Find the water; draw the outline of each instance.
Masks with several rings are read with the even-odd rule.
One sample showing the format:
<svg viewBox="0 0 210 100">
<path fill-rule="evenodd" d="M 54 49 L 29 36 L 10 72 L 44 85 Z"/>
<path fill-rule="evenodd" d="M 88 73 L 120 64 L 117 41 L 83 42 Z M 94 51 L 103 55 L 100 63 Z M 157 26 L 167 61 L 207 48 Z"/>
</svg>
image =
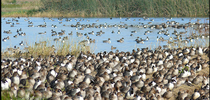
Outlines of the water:
<svg viewBox="0 0 210 100">
<path fill-rule="evenodd" d="M 66 17 L 59 21 L 58 18 L 45 18 L 33 17 L 25 18 L 27 17 L 16 18 L 19 24 L 16 24 L 16 21 L 11 21 L 14 18 L 8 17 L 6 18 L 1 18 L 1 30 L 2 28 L 1 35 L 1 45 L 3 51 L 7 48 L 16 46 L 22 49 L 27 45 L 33 45 L 35 42 L 44 41 L 46 40 L 52 44 L 56 43 L 52 40 L 55 38 L 69 36 L 69 38 L 73 39 L 77 42 L 84 40 L 87 36 L 77 37 L 76 32 L 80 32 L 84 34 L 90 32 L 94 31 L 94 35 L 87 34 L 91 39 L 95 39 L 96 43 L 90 44 L 94 53 L 97 53 L 103 51 L 111 51 L 111 46 L 117 47 L 113 51 L 117 50 L 122 51 L 131 51 L 137 48 L 143 48 L 147 47 L 153 49 L 159 46 L 167 45 L 167 42 L 157 42 L 157 36 L 165 39 L 169 39 L 171 37 L 175 37 L 175 35 L 172 35 L 175 29 L 179 32 L 183 32 L 187 31 L 186 35 L 189 35 L 190 32 L 197 32 L 192 28 L 183 29 L 183 28 L 179 29 L 169 27 L 161 30 L 167 30 L 170 36 L 166 36 L 162 34 L 157 34 L 159 30 L 157 29 L 143 28 L 143 25 L 153 25 L 174 21 L 180 24 L 185 24 L 189 22 L 196 23 L 198 19 L 200 23 L 209 23 L 208 18 L 170 18 L 172 19 L 162 18 L 149 18 L 145 20 L 142 18 L 111 18 L 113 19 L 107 18 L 68 18 L 69 21 L 66 21 Z M 78 21 L 81 24 L 90 24 L 94 23 L 97 25 L 103 24 L 106 25 L 116 25 L 116 27 L 110 27 L 112 28 L 107 27 L 95 28 L 84 28 L 84 30 L 76 30 L 76 27 L 71 27 L 71 25 L 76 25 Z M 61 36 L 51 36 L 51 31 L 52 29 L 58 32 L 61 32 L 61 30 L 65 30 L 65 35 Z M 21 28 L 23 30 L 20 32 L 25 32 L 27 36 L 17 36 L 17 38 L 12 37 L 17 34 L 16 30 Z M 138 37 L 144 39 L 149 38 L 149 40 L 144 42 L 144 44 L 138 43 L 134 40 Z M 96 36 L 96 32 L 98 32 L 101 30 L 106 33 L 100 36 Z M 106 39 L 111 38 L 111 44 L 101 42 Z M 28 21 L 33 22 L 34 27 L 28 27 Z M 120 25 L 125 25 L 129 26 L 127 29 L 118 27 Z M 116 41 L 124 37 L 124 41 L 122 44 Z M 5 42 L 2 41 L 2 39 L 7 37 L 8 35 L 10 39 Z M 6 24 L 6 21 L 14 23 L 14 27 L 11 27 L 11 24 Z M 11 30 L 12 34 L 3 33 L 5 29 L 5 31 Z M 151 30 L 152 32 L 145 35 L 144 34 L 146 30 Z M 36 27 L 39 25 L 43 25 L 46 21 L 46 27 Z M 133 33 L 133 36 L 130 36 L 131 32 L 135 30 L 138 33 Z M 19 44 L 22 40 L 25 46 L 20 46 Z M 130 27 L 130 25 L 138 25 L 141 27 Z M 57 28 L 50 27 L 52 24 L 57 26 Z M 37 34 L 40 32 L 45 32 L 46 30 L 46 34 Z M 71 36 L 67 35 L 72 31 L 73 35 Z M 116 34 L 118 30 L 120 30 L 120 34 Z M 152 24 L 148 24 L 148 22 L 152 22 Z M 80 28 L 82 27 L 78 27 L 78 29 Z M 154 21 L 150 20 L 153 19 Z M 111 32 L 114 31 L 114 33 Z M 71 41 L 66 41 L 69 42 Z"/>
</svg>

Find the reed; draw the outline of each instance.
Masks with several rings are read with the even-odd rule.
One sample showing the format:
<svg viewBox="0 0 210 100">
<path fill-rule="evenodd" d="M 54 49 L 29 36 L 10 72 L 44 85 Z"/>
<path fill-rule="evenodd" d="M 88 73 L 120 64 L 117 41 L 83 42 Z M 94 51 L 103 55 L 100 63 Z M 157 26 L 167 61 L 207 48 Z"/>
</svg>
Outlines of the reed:
<svg viewBox="0 0 210 100">
<path fill-rule="evenodd" d="M 27 2 L 21 5 L 22 8 L 27 8 L 28 12 L 26 13 L 28 16 L 37 17 L 37 16 L 42 17 L 75 17 L 140 17 L 144 16 L 151 17 L 207 17 L 209 14 L 209 0 L 156 0 L 39 0 L 41 1 Z M 7 5 L 7 6 L 2 3 L 2 8 L 9 8 L 14 8 L 14 4 L 10 5 L 13 6 Z M 2 16 L 6 16 L 8 14 L 4 12 Z"/>
<path fill-rule="evenodd" d="M 54 11 L 62 13 L 60 14 L 71 13 L 76 13 L 70 17 L 81 15 L 82 17 L 86 17 L 95 16 L 93 17 L 100 16 L 104 16 L 108 17 L 113 16 L 111 17 L 130 16 L 143 16 L 145 15 L 149 17 L 172 17 L 172 16 L 176 17 L 187 16 L 191 17 L 208 16 L 209 10 L 208 0 L 195 1 L 193 0 L 151 0 L 134 0 L 130 1 L 124 0 L 87 0 L 89 1 L 83 0 L 79 0 L 75 1 L 71 0 L 54 0 L 56 1 L 48 0 L 42 0 L 43 5 L 43 10 L 48 12 L 53 10 Z"/>
</svg>

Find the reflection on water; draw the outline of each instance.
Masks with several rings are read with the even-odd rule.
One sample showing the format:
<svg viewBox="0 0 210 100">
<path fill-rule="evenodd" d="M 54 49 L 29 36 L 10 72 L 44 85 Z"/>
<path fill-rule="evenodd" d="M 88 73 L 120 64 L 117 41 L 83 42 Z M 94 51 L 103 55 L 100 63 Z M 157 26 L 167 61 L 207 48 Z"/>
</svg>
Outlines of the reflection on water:
<svg viewBox="0 0 210 100">
<path fill-rule="evenodd" d="M 95 40 L 95 43 L 91 43 L 92 51 L 96 52 L 95 53 L 103 51 L 111 51 L 111 46 L 116 47 L 113 51 L 117 50 L 122 51 L 131 51 L 137 48 L 143 48 L 147 47 L 153 49 L 159 46 L 163 46 L 167 48 L 167 46 L 177 47 L 180 45 L 195 45 L 195 41 L 197 45 L 205 45 L 209 39 L 207 35 L 203 34 L 199 35 L 199 31 L 205 31 L 210 26 L 202 23 L 209 23 L 208 18 L 111 18 L 113 19 L 107 18 L 40 18 L 28 17 L 30 18 L 21 17 L 20 19 L 16 18 L 1 18 L 1 22 L 2 50 L 6 48 L 17 46 L 23 49 L 23 47 L 28 47 L 25 45 L 32 45 L 41 41 L 46 41 L 51 45 L 58 43 L 62 43 L 62 39 L 65 37 L 71 38 L 66 42 L 72 42 L 72 38 L 76 43 L 87 39 Z M 108 40 L 109 37 L 112 43 L 103 43 L 103 40 Z M 192 33 L 198 34 L 193 38 L 189 36 L 194 36 Z M 180 39 L 186 39 L 186 41 L 177 41 Z M 123 38 L 124 38 L 122 43 L 118 42 Z M 175 26 L 183 25 L 181 28 Z M 4 33 L 10 30 L 11 33 Z M 57 42 L 53 41 L 57 37 Z M 160 23 L 162 25 L 159 30 Z M 163 37 L 164 41 L 160 41 Z M 181 33 L 185 31 L 187 33 Z M 21 46 L 21 42 L 24 46 Z M 167 45 L 168 43 L 173 45 Z M 176 42 L 178 44 L 172 44 Z M 55 31 L 54 33 L 51 31 Z M 199 29 L 201 30 L 194 30 Z M 139 39 L 136 41 L 134 40 Z"/>
</svg>

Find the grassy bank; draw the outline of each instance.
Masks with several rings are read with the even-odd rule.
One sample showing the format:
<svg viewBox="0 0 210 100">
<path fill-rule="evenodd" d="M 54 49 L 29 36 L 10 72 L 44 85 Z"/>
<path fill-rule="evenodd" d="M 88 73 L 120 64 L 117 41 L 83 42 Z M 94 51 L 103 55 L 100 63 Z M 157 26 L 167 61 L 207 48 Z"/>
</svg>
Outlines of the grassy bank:
<svg viewBox="0 0 210 100">
<path fill-rule="evenodd" d="M 93 52 L 93 49 L 90 48 L 94 48 L 93 45 L 89 44 L 82 44 L 78 43 L 78 40 L 73 39 L 69 37 L 68 36 L 68 40 L 65 40 L 65 42 L 58 41 L 53 44 L 52 46 L 52 41 L 48 40 L 50 39 L 41 40 L 38 42 L 33 43 L 35 44 L 28 44 L 27 41 L 25 46 L 24 44 L 23 50 L 20 50 L 20 48 L 15 48 L 17 49 L 11 48 L 7 48 L 4 52 L 4 49 L 1 53 L 2 59 L 7 58 L 16 58 L 23 57 L 27 58 L 32 56 L 35 57 L 41 56 L 42 57 L 49 57 L 50 55 L 54 55 L 63 56 L 69 54 L 74 55 L 76 58 L 80 53 L 81 51 L 85 53 L 88 52 Z"/>
<path fill-rule="evenodd" d="M 27 11 L 21 12 L 20 16 L 46 17 L 62 17 L 60 16 L 67 17 L 140 17 L 144 16 L 151 17 L 207 17 L 209 14 L 209 0 L 134 0 L 130 1 L 126 0 L 45 0 L 37 1 L 33 0 L 30 2 L 28 2 L 24 4 L 25 5 L 21 4 L 19 5 L 23 8 L 24 8 L 24 6 L 32 7 L 27 9 Z M 3 18 L 5 16 L 16 16 L 16 12 L 7 13 L 3 10 L 2 14 Z M 2 6 L 3 9 L 9 8 L 11 8 L 12 7 L 8 7 Z"/>
</svg>

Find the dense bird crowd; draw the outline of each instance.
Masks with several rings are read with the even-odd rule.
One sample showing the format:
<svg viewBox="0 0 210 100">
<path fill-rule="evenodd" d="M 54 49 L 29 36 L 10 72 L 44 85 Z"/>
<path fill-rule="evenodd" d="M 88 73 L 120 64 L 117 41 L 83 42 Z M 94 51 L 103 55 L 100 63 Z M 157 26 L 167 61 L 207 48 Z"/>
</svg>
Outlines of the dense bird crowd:
<svg viewBox="0 0 210 100">
<path fill-rule="evenodd" d="M 101 52 L 96 54 L 88 52 L 81 52 L 78 57 L 69 54 L 65 56 L 52 55 L 44 58 L 40 56 L 36 58 L 32 56 L 28 58 L 21 57 L 15 60 L 5 59 L 1 60 L 1 91 L 7 91 L 11 97 L 16 97 L 23 98 L 27 100 L 31 99 L 40 100 L 38 99 L 61 100 L 122 100 L 126 99 L 143 100 L 163 100 L 167 99 L 190 100 L 209 100 L 209 73 L 199 73 L 204 70 L 209 70 L 209 47 L 196 47 L 198 48 L 191 47 L 172 49 L 163 49 L 159 47 L 154 50 L 150 50 L 146 48 L 134 50 L 131 52 L 119 52 L 118 50 L 115 52 Z M 192 90 L 182 88 L 177 92 L 173 90 L 183 86 L 190 86 L 192 87 L 197 86 L 199 87 Z"/>
</svg>

